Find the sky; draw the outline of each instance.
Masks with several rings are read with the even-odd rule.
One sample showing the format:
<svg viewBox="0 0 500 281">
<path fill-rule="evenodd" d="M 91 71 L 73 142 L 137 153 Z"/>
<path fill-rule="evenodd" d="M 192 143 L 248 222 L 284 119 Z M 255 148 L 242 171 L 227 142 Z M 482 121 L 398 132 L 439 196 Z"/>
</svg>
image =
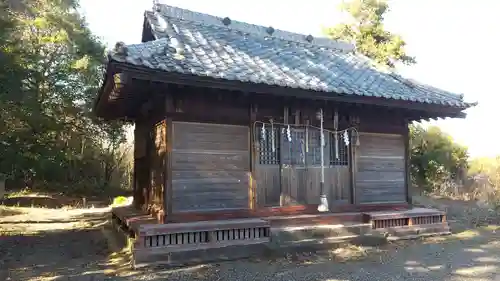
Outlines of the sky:
<svg viewBox="0 0 500 281">
<path fill-rule="evenodd" d="M 449 119 L 432 122 L 447 132 L 458 142 L 468 147 L 472 157 L 500 155 L 500 145 L 496 145 L 497 138 L 495 124 L 500 118 L 500 108 L 496 108 L 500 98 L 496 92 L 498 88 L 500 59 L 498 52 L 500 45 L 499 18 L 500 0 L 388 0 L 390 9 L 385 19 L 385 25 L 388 30 L 401 35 L 407 44 L 407 52 L 418 60 L 416 65 L 399 67 L 398 71 L 405 76 L 456 93 L 464 94 L 465 100 L 479 103 L 477 107 L 467 110 L 467 119 Z M 266 0 L 239 1 L 229 0 L 161 0 L 160 3 L 250 23 L 316 36 L 321 36 L 322 27 L 332 26 L 348 19 L 339 9 L 340 0 L 312 0 L 304 1 Z M 80 0 L 81 7 L 91 30 L 111 47 L 120 40 L 128 44 L 141 42 L 144 11 L 152 8 L 153 0 Z"/>
</svg>

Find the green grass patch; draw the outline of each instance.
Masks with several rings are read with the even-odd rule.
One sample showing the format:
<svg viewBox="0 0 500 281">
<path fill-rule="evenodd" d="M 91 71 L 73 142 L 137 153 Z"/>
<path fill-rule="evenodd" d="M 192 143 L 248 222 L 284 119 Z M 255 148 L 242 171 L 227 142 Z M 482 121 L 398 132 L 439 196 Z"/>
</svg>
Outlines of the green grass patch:
<svg viewBox="0 0 500 281">
<path fill-rule="evenodd" d="M 128 201 L 127 197 L 121 196 L 119 196 L 114 198 L 112 203 L 112 207 L 116 207 L 126 205 Z"/>
</svg>

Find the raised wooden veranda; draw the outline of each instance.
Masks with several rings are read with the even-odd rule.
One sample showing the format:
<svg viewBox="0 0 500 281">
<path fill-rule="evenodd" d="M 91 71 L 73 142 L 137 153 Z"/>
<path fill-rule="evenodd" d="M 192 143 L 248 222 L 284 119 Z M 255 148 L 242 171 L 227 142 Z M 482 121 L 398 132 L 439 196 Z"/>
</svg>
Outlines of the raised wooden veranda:
<svg viewBox="0 0 500 281">
<path fill-rule="evenodd" d="M 182 222 L 163 223 L 152 216 L 131 206 L 112 208 L 112 218 L 115 228 L 120 229 L 130 240 L 133 268 L 156 265 L 179 266 L 196 263 L 243 258 L 258 255 L 262 255 L 268 251 L 280 251 L 297 248 L 323 247 L 347 242 L 353 239 L 382 239 L 387 240 L 410 239 L 432 235 L 445 235 L 450 233 L 445 213 L 437 210 L 422 208 L 410 209 L 403 205 L 390 207 L 384 211 L 358 211 L 338 213 L 274 215 L 261 216 L 263 212 L 252 217 L 231 218 L 223 220 L 205 220 L 201 217 L 191 217 L 187 223 L 184 218 L 179 218 Z"/>
</svg>

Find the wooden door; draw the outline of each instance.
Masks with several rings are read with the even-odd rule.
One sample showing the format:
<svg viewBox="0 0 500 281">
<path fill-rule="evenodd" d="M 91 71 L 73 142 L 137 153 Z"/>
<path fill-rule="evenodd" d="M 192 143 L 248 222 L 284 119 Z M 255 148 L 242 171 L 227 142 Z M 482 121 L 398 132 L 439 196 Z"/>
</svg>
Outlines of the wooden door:
<svg viewBox="0 0 500 281">
<path fill-rule="evenodd" d="M 307 183 L 308 177 L 306 145 L 306 130 L 302 128 L 290 128 L 283 126 L 280 131 L 281 156 L 280 175 L 281 181 L 280 204 L 282 206 L 292 205 L 307 204 Z M 291 132 L 288 134 L 288 129 Z"/>
</svg>

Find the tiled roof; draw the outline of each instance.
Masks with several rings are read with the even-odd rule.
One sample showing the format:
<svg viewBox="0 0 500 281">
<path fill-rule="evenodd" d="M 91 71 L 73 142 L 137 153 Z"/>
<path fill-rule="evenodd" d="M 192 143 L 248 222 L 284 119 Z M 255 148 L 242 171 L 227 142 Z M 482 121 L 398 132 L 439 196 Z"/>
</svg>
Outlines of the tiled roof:
<svg viewBox="0 0 500 281">
<path fill-rule="evenodd" d="M 110 51 L 110 59 L 164 71 L 238 81 L 264 84 L 349 95 L 376 97 L 425 103 L 439 104 L 466 109 L 474 104 L 464 102 L 462 96 L 406 79 L 392 72 L 384 71 L 374 66 L 371 60 L 357 53 L 350 44 L 335 41 L 325 38 L 316 38 L 266 27 L 253 25 L 164 5 L 157 5 L 154 12 L 145 12 L 146 21 L 150 24 L 155 40 L 139 44 L 126 46 L 126 52 Z"/>
</svg>

